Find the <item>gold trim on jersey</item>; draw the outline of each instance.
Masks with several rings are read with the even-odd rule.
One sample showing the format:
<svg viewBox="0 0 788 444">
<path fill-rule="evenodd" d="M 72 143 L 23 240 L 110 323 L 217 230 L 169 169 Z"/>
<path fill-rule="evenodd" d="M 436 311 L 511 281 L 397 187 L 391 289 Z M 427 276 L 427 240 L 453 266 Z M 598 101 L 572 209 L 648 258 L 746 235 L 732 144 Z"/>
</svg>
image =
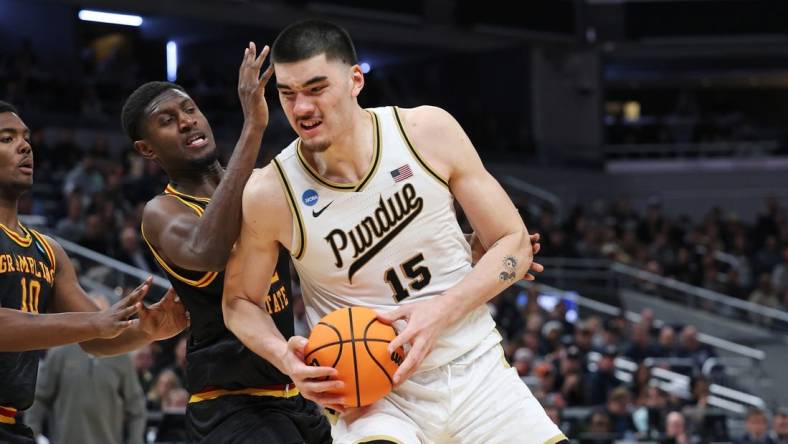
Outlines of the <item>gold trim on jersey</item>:
<svg viewBox="0 0 788 444">
<path fill-rule="evenodd" d="M 144 223 L 141 227 L 141 234 L 158 264 L 169 274 L 181 281 L 189 285 L 199 288 L 204 288 L 211 284 L 218 275 L 218 272 L 206 272 L 201 279 L 190 279 L 182 276 L 170 267 L 162 257 L 157 252 L 153 246 L 148 240 L 144 232 Z"/>
<path fill-rule="evenodd" d="M 305 252 L 307 239 L 306 238 L 305 225 L 303 221 L 299 206 L 297 205 L 292 188 L 278 160 L 275 157 L 272 162 L 278 174 L 281 183 L 286 195 L 288 204 L 290 208 L 291 213 L 297 222 L 299 241 L 298 251 L 296 252 L 291 251 L 291 254 L 295 259 L 300 260 Z"/>
<path fill-rule="evenodd" d="M 0 423 L 7 424 L 16 424 L 16 417 L 18 410 L 12 407 L 0 406 Z"/>
<path fill-rule="evenodd" d="M 187 194 L 177 190 L 172 184 L 168 184 L 165 189 L 165 194 L 172 194 L 177 195 L 191 199 L 206 203 L 210 203 L 211 199 L 210 197 L 199 197 Z"/>
<path fill-rule="evenodd" d="M 228 390 L 220 389 L 203 392 L 191 395 L 188 403 L 195 403 L 218 398 L 223 396 L 232 395 L 266 396 L 282 398 L 290 398 L 299 395 L 300 392 L 298 388 L 291 384 L 284 389 L 280 390 L 268 389 L 250 388 L 235 390 Z"/>
<path fill-rule="evenodd" d="M 391 442 L 397 444 L 404 444 L 400 440 L 394 437 L 387 435 L 372 435 L 370 436 L 366 436 L 354 442 L 354 444 L 361 444 L 373 442 L 381 441 Z"/>
<path fill-rule="evenodd" d="M 56 270 L 56 258 L 53 249 L 49 243 L 43 235 L 35 230 L 31 229 L 30 231 L 36 238 L 40 242 L 46 253 L 50 261 L 50 265 L 53 271 Z"/>
<path fill-rule="evenodd" d="M 568 439 L 563 433 L 559 433 L 559 434 L 551 438 L 544 442 L 544 444 L 555 444 L 557 443 Z"/>
<path fill-rule="evenodd" d="M 408 136 L 406 132 L 400 116 L 398 107 L 394 106 L 393 110 L 398 129 L 406 145 L 419 163 L 431 176 L 448 189 L 449 188 L 449 184 L 448 180 L 442 177 L 436 170 L 431 167 L 415 148 Z"/>
<path fill-rule="evenodd" d="M 189 285 L 199 288 L 204 288 L 211 284 L 219 274 L 218 272 L 207 272 L 199 279 L 190 279 L 181 275 L 168 265 L 164 259 L 160 255 L 149 241 L 144 231 L 144 224 L 141 224 L 141 234 L 143 239 L 148 246 L 158 264 L 169 274 L 181 281 Z M 190 202 L 175 194 L 166 194 L 171 196 L 193 210 L 200 218 L 205 211 L 198 205 Z"/>
<path fill-rule="evenodd" d="M 21 221 L 18 221 L 18 225 L 25 233 L 24 237 L 18 234 L 16 231 L 12 230 L 5 225 L 0 222 L 0 227 L 14 242 L 23 247 L 29 247 L 32 242 L 32 237 L 28 229 L 22 225 Z"/>
<path fill-rule="evenodd" d="M 297 140 L 296 149 L 297 156 L 301 164 L 309 175 L 324 186 L 339 191 L 352 191 L 357 192 L 362 190 L 370 181 L 377 171 L 382 156 L 381 151 L 379 120 L 377 114 L 369 110 L 364 110 L 369 113 L 373 121 L 373 137 L 374 141 L 373 148 L 373 156 L 371 165 L 369 169 L 362 179 L 354 183 L 342 183 L 330 181 L 322 177 L 307 161 L 303 155 L 301 148 L 301 139 Z"/>
</svg>

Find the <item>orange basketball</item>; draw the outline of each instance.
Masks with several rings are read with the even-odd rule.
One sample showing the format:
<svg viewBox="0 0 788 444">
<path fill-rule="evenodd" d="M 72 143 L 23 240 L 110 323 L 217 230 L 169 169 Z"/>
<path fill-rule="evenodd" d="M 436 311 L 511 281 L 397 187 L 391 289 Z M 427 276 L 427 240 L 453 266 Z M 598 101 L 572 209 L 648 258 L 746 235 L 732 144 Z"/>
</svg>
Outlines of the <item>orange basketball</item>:
<svg viewBox="0 0 788 444">
<path fill-rule="evenodd" d="M 343 394 L 347 407 L 357 407 L 369 405 L 380 399 L 392 390 L 392 378 L 404 356 L 402 347 L 393 353 L 388 353 L 387 348 L 390 342 L 396 335 L 394 328 L 377 320 L 375 311 L 368 308 L 353 307 L 339 309 L 325 316 L 312 330 L 305 351 L 305 361 L 308 365 L 335 367 L 338 372 L 337 378 L 345 383 Z"/>
</svg>

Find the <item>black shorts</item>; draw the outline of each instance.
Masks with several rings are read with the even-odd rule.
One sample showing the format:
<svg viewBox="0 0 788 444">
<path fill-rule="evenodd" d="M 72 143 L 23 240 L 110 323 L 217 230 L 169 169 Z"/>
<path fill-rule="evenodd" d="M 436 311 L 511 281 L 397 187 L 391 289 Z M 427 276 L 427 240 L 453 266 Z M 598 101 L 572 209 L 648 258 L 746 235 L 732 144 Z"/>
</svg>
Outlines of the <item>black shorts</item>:
<svg viewBox="0 0 788 444">
<path fill-rule="evenodd" d="M 321 408 L 299 395 L 289 398 L 284 398 L 265 396 L 227 395 L 218 398 L 189 404 L 186 413 L 186 428 L 190 442 L 217 444 L 255 444 L 260 443 L 283 444 L 316 444 L 331 443 L 330 425 Z"/>
<path fill-rule="evenodd" d="M 36 444 L 33 431 L 27 426 L 18 422 L 15 424 L 10 424 L 0 423 L 0 444 Z"/>
</svg>

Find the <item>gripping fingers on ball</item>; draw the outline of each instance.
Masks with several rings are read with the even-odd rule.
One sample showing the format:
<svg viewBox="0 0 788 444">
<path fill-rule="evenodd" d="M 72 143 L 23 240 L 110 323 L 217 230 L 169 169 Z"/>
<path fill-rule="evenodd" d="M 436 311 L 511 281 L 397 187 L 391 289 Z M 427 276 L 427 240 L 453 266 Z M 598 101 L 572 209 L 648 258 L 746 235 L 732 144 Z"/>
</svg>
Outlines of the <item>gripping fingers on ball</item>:
<svg viewBox="0 0 788 444">
<path fill-rule="evenodd" d="M 301 390 L 316 394 L 333 392 L 336 391 L 340 391 L 344 388 L 344 384 L 342 381 L 334 380 L 328 381 L 305 381 L 300 384 Z"/>
</svg>

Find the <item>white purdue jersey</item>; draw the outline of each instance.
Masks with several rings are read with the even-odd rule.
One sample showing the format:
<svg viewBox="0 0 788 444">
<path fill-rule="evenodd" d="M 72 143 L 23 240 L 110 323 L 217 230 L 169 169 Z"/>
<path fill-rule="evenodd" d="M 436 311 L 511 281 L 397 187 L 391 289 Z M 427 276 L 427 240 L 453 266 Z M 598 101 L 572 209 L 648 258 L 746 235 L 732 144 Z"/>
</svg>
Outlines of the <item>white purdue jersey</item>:
<svg viewBox="0 0 788 444">
<path fill-rule="evenodd" d="M 456 219 L 452 195 L 445 180 L 429 167 L 407 139 L 398 110 L 394 107 L 369 109 L 375 131 L 372 163 L 366 175 L 357 183 L 333 183 L 320 176 L 306 161 L 300 151 L 300 140 L 295 141 L 277 156 L 274 162 L 293 213 L 293 240 L 290 249 L 301 283 L 308 322 L 311 328 L 325 315 L 340 307 L 361 306 L 387 311 L 400 305 L 438 296 L 471 272 L 471 252 Z M 483 304 L 444 333 L 419 370 L 425 370 L 445 364 L 474 348 L 490 336 L 496 325 Z"/>
</svg>

